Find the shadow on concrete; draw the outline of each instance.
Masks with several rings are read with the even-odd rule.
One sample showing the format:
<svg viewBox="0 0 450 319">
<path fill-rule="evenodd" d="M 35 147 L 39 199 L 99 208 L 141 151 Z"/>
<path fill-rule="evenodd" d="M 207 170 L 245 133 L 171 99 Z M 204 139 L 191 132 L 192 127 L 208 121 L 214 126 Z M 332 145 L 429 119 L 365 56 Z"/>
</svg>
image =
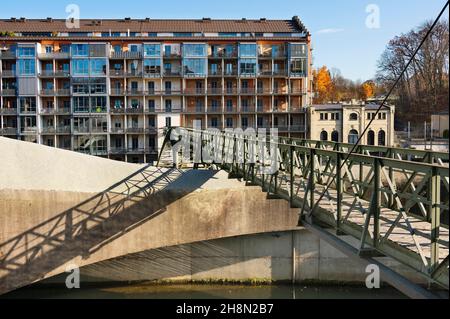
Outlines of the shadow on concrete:
<svg viewBox="0 0 450 319">
<path fill-rule="evenodd" d="M 178 169 L 163 169 L 146 166 L 100 193 L 12 238 L 0 244 L 0 269 L 4 275 L 0 278 L 0 294 L 10 291 L 43 279 L 46 274 L 70 261 L 76 257 L 81 256 L 86 259 L 104 246 L 164 212 L 166 206 L 200 187 L 217 172 L 209 171 L 194 179 L 189 178 L 189 183 L 183 184 L 184 188 L 176 189 L 169 185 L 183 178 L 186 172 Z"/>
</svg>

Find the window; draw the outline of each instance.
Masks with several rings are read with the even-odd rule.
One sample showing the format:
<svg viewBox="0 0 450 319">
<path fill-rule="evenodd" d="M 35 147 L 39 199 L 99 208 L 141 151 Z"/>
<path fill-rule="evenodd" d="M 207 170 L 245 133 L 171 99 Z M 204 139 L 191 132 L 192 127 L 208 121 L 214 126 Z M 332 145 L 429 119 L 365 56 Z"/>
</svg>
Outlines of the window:
<svg viewBox="0 0 450 319">
<path fill-rule="evenodd" d="M 166 100 L 165 103 L 165 111 L 168 112 L 172 112 L 172 100 L 168 99 L 170 100 Z"/>
<path fill-rule="evenodd" d="M 369 131 L 367 135 L 367 144 L 373 146 L 371 145 L 375 145 L 375 134 L 373 130 L 369 130 Z"/>
<path fill-rule="evenodd" d="M 320 135 L 320 140 L 323 141 L 327 141 L 328 139 L 328 133 L 326 131 L 322 131 Z"/>
<path fill-rule="evenodd" d="M 320 114 L 320 120 L 328 120 L 328 113 L 322 112 Z"/>
<path fill-rule="evenodd" d="M 206 57 L 207 55 L 207 46 L 204 44 L 184 44 L 183 47 L 183 56 L 186 57 Z"/>
<path fill-rule="evenodd" d="M 122 51 L 122 46 L 120 45 L 114 45 L 113 48 L 114 52 L 117 53 L 121 53 Z"/>
<path fill-rule="evenodd" d="M 241 59 L 239 63 L 240 63 L 240 74 L 256 74 L 256 59 Z"/>
<path fill-rule="evenodd" d="M 150 111 L 154 111 L 155 109 L 155 100 L 151 99 L 149 100 L 148 101 L 148 107 Z"/>
<path fill-rule="evenodd" d="M 77 57 L 87 57 L 89 54 L 89 45 L 87 44 L 72 44 L 72 56 Z"/>
<path fill-rule="evenodd" d="M 144 62 L 144 72 L 147 74 L 160 74 L 161 72 L 161 60 L 159 59 L 145 59 Z"/>
<path fill-rule="evenodd" d="M 170 127 L 172 126 L 171 123 L 171 117 L 166 117 L 165 120 L 165 125 L 166 127 Z"/>
<path fill-rule="evenodd" d="M 290 62 L 290 72 L 294 74 L 296 74 L 305 75 L 307 71 L 307 60 L 305 59 L 292 59 Z"/>
<path fill-rule="evenodd" d="M 91 106 L 92 110 L 90 111 L 99 113 L 102 112 L 106 112 L 106 97 L 102 96 L 98 96 L 96 97 L 91 97 Z"/>
<path fill-rule="evenodd" d="M 20 59 L 22 60 L 18 60 L 18 64 L 19 68 L 18 67 L 19 72 L 19 76 L 22 75 L 34 75 L 36 74 L 35 65 L 35 60 L 33 59 Z"/>
<path fill-rule="evenodd" d="M 89 97 L 74 97 L 73 100 L 74 108 L 74 112 L 89 112 Z"/>
<path fill-rule="evenodd" d="M 211 118 L 211 127 L 216 128 L 218 127 L 218 120 L 215 116 L 214 118 Z"/>
<path fill-rule="evenodd" d="M 161 45 L 159 44 L 144 44 L 144 56 L 149 57 L 157 57 L 161 56 Z"/>
<path fill-rule="evenodd" d="M 358 114 L 356 113 L 351 113 L 349 117 L 350 122 L 351 121 L 355 121 L 358 120 Z"/>
<path fill-rule="evenodd" d="M 359 134 L 357 130 L 352 130 L 349 132 L 348 139 L 348 143 L 352 144 L 356 144 L 357 140 L 358 142 Z"/>
<path fill-rule="evenodd" d="M 72 69 L 73 75 L 88 75 L 89 73 L 89 60 L 87 59 L 76 59 L 72 60 Z"/>
<path fill-rule="evenodd" d="M 90 61 L 90 65 L 91 69 L 90 71 L 91 75 L 106 75 L 106 59 L 92 59 Z"/>
<path fill-rule="evenodd" d="M 233 100 L 229 99 L 227 99 L 226 103 L 226 107 L 228 112 L 232 112 L 233 110 Z"/>
<path fill-rule="evenodd" d="M 331 137 L 332 141 L 335 142 L 339 142 L 339 133 L 337 131 L 333 131 Z"/>
<path fill-rule="evenodd" d="M 35 48 L 33 47 L 19 47 L 18 50 L 18 57 L 35 57 Z"/>
<path fill-rule="evenodd" d="M 239 46 L 239 56 L 242 57 L 256 57 L 257 55 L 257 45 L 255 44 L 242 44 L 242 42 Z"/>
<path fill-rule="evenodd" d="M 290 56 L 293 57 L 307 57 L 307 48 L 306 44 L 292 44 L 294 43 L 290 44 Z"/>
<path fill-rule="evenodd" d="M 34 97 L 24 97 L 20 98 L 20 111 L 23 112 L 35 112 L 36 110 L 36 101 Z"/>
<path fill-rule="evenodd" d="M 53 51 L 53 46 L 49 45 L 45 46 L 45 52 L 48 53 L 52 53 Z"/>
<path fill-rule="evenodd" d="M 206 60 L 204 59 L 184 59 L 183 63 L 184 65 L 184 70 L 185 74 L 187 74 L 206 75 Z"/>
<path fill-rule="evenodd" d="M 378 134 L 378 145 L 381 146 L 386 146 L 386 134 L 384 130 L 380 130 Z"/>
<path fill-rule="evenodd" d="M 242 128 L 244 129 L 248 127 L 248 118 L 246 117 L 242 117 L 241 122 Z"/>
<path fill-rule="evenodd" d="M 233 126 L 233 119 L 229 117 L 227 118 L 226 119 L 226 127 L 228 128 L 232 128 Z"/>
</svg>

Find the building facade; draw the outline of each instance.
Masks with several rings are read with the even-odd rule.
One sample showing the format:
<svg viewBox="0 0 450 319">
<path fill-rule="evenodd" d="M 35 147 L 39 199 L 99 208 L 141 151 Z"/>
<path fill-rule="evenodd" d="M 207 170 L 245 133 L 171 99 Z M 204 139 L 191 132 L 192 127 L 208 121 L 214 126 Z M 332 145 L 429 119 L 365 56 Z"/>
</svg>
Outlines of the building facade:
<svg viewBox="0 0 450 319">
<path fill-rule="evenodd" d="M 385 106 L 376 116 L 376 112 L 379 107 L 379 104 L 366 104 L 359 102 L 356 103 L 338 104 L 314 105 L 308 108 L 308 112 L 307 121 L 311 123 L 307 134 L 310 139 L 315 140 L 330 141 L 355 144 L 369 122 L 373 120 L 362 140 L 360 144 L 383 146 L 394 146 L 395 133 L 394 124 L 395 107 L 391 105 Z"/>
<path fill-rule="evenodd" d="M 77 28 L 72 28 L 63 20 L 48 19 L 38 20 L 16 19 L 0 20 L 0 135 L 60 148 L 131 162 L 150 162 L 156 160 L 165 127 L 172 126 L 192 127 L 194 121 L 199 120 L 203 128 L 278 128 L 280 134 L 295 137 L 306 137 L 306 111 L 311 102 L 311 62 L 310 35 L 297 16 L 289 20 L 212 20 L 208 18 L 197 20 L 136 20 L 128 18 L 121 20 L 79 20 Z"/>
</svg>

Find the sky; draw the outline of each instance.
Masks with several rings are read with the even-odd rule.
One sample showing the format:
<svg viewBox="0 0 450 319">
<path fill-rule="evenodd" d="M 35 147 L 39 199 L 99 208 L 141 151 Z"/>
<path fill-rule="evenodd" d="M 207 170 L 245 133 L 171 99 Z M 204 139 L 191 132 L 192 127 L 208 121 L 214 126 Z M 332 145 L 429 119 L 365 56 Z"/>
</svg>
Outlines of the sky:
<svg viewBox="0 0 450 319">
<path fill-rule="evenodd" d="M 195 19 L 205 17 L 227 19 L 253 18 L 258 19 L 264 17 L 268 19 L 291 19 L 293 15 L 298 15 L 312 35 L 314 68 L 326 65 L 329 69 L 338 68 L 344 76 L 353 80 L 366 80 L 374 77 L 378 60 L 390 39 L 420 25 L 427 20 L 434 20 L 445 4 L 445 0 L 245 0 L 227 0 L 223 1 L 207 0 L 96 0 L 16 0 L 14 1 L 2 1 L 0 8 L 0 18 L 20 17 L 35 18 L 66 18 L 68 14 L 65 11 L 67 4 L 77 4 L 80 8 L 81 18 L 122 18 L 126 17 L 139 18 L 172 18 L 179 19 L 188 18 Z M 448 17 L 448 11 L 443 17 Z"/>
</svg>

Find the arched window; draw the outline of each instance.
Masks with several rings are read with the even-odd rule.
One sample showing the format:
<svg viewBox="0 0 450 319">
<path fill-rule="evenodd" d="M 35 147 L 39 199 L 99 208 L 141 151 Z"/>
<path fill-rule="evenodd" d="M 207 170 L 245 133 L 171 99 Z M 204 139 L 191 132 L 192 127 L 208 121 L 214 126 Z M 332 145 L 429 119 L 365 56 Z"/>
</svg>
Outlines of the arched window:
<svg viewBox="0 0 450 319">
<path fill-rule="evenodd" d="M 367 142 L 368 145 L 375 145 L 375 132 L 372 130 L 371 129 L 368 133 Z"/>
<path fill-rule="evenodd" d="M 351 121 L 355 121 L 358 120 L 358 114 L 356 113 L 351 113 L 349 117 L 350 122 Z"/>
<path fill-rule="evenodd" d="M 356 144 L 356 143 L 358 140 L 359 134 L 357 130 L 352 130 L 349 132 L 348 139 L 348 143 L 352 144 Z"/>
<path fill-rule="evenodd" d="M 320 135 L 320 140 L 323 141 L 327 141 L 328 139 L 328 133 L 326 131 L 322 131 Z"/>
<path fill-rule="evenodd" d="M 378 145 L 381 146 L 386 146 L 386 134 L 384 130 L 380 130 L 378 134 Z"/>
<path fill-rule="evenodd" d="M 338 131 L 333 131 L 331 137 L 333 142 L 339 142 L 339 135 Z"/>
</svg>

